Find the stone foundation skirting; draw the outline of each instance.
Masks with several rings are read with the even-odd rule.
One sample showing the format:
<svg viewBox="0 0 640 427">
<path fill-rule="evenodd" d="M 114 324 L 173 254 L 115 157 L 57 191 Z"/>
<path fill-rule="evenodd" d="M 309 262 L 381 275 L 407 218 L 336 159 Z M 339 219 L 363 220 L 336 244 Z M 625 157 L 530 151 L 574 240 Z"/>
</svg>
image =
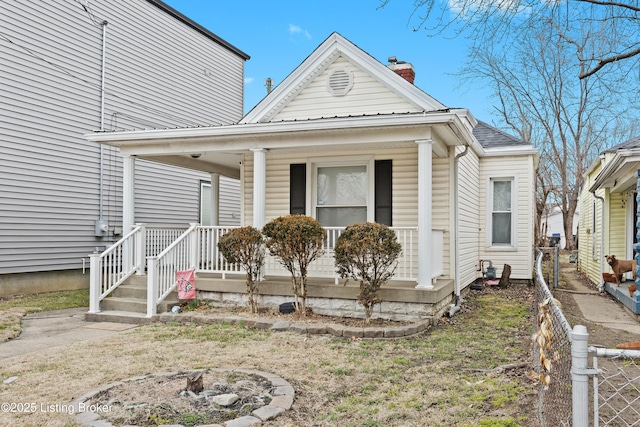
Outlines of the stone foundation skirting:
<svg viewBox="0 0 640 427">
<path fill-rule="evenodd" d="M 451 297 L 434 304 L 403 302 L 388 302 L 384 301 L 376 305 L 372 314 L 372 319 L 380 319 L 392 321 L 411 322 L 418 322 L 431 317 L 441 317 L 453 301 Z M 305 304 L 316 314 L 329 316 L 365 319 L 364 307 L 354 299 L 329 298 L 321 298 L 308 297 Z M 248 305 L 248 296 L 244 293 L 218 292 L 198 291 L 198 298 L 203 300 L 215 307 L 235 307 Z M 259 295 L 256 299 L 259 306 L 268 308 L 277 309 L 281 304 L 294 301 L 292 296 L 267 295 Z"/>
</svg>

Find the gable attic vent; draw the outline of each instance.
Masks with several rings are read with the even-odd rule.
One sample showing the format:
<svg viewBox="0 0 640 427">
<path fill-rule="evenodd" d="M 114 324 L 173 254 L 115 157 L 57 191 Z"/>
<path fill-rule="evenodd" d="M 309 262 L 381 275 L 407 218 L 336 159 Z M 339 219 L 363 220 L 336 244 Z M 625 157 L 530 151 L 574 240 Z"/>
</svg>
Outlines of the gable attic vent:
<svg viewBox="0 0 640 427">
<path fill-rule="evenodd" d="M 336 96 L 339 96 L 347 94 L 353 86 L 353 74 L 345 68 L 341 67 L 330 72 L 327 78 L 327 88 L 330 93 Z"/>
</svg>

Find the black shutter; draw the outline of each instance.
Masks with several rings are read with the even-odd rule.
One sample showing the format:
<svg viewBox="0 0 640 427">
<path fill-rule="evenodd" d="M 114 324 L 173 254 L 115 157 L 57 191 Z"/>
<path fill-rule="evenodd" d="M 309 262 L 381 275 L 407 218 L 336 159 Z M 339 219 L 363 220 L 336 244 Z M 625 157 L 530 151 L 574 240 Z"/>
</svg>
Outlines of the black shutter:
<svg viewBox="0 0 640 427">
<path fill-rule="evenodd" d="M 384 224 L 388 226 L 392 226 L 392 160 L 377 160 L 375 163 L 375 220 L 377 223 Z"/>
<path fill-rule="evenodd" d="M 290 214 L 306 214 L 306 164 L 290 164 Z"/>
</svg>

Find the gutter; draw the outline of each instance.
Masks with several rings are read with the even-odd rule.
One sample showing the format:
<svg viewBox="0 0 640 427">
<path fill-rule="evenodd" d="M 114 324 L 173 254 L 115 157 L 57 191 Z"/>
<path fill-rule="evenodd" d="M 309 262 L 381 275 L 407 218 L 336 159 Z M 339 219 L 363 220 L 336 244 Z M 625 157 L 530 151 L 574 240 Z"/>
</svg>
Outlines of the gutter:
<svg viewBox="0 0 640 427">
<path fill-rule="evenodd" d="M 115 146 L 117 142 L 148 141 L 152 142 L 156 140 L 166 141 L 171 139 L 178 140 L 189 138 L 208 138 L 243 139 L 253 137 L 261 137 L 265 135 L 290 134 L 297 132 L 310 132 L 343 131 L 347 129 L 379 129 L 383 127 L 395 128 L 400 127 L 412 128 L 427 125 L 435 126 L 440 125 L 446 126 L 452 123 L 458 126 L 462 125 L 448 112 L 437 111 L 425 114 L 415 114 L 401 115 L 395 114 L 353 117 L 346 117 L 313 119 L 302 121 L 290 121 L 259 123 L 244 123 L 206 127 L 136 130 L 112 132 L 96 132 L 84 135 L 89 142 L 108 143 Z"/>
</svg>

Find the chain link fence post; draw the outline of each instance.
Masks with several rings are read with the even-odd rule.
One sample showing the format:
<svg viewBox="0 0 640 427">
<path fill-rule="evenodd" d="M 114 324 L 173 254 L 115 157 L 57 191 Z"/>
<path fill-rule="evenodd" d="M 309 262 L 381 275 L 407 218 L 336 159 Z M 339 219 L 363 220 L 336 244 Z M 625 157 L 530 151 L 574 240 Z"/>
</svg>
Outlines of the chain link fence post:
<svg viewBox="0 0 640 427">
<path fill-rule="evenodd" d="M 558 245 L 554 246 L 553 249 L 553 288 L 556 289 L 558 288 L 559 284 L 559 242 Z"/>
<path fill-rule="evenodd" d="M 588 350 L 588 341 L 589 335 L 585 326 L 581 325 L 577 325 L 573 328 L 572 335 L 571 349 L 572 363 L 571 371 L 572 383 L 572 421 L 573 419 L 572 427 L 588 427 L 589 419 L 589 412 L 588 408 L 589 402 L 589 395 L 588 391 L 589 387 Z"/>
</svg>

